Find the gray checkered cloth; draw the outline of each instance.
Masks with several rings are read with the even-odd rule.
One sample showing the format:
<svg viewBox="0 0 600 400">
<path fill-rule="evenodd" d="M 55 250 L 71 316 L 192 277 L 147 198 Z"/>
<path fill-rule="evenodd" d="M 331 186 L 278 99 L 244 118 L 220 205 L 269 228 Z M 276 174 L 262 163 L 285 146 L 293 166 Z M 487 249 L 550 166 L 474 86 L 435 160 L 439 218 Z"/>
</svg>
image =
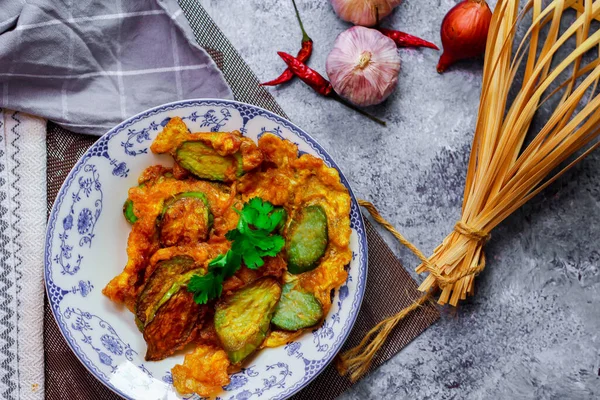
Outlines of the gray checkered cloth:
<svg viewBox="0 0 600 400">
<path fill-rule="evenodd" d="M 46 118 L 72 131 L 100 135 L 123 120 L 150 107 L 177 100 L 192 98 L 233 98 L 232 94 L 220 71 L 209 55 L 197 45 L 187 21 L 175 0 L 121 0 L 113 1 L 93 0 L 84 2 L 76 0 L 0 0 L 0 107 L 28 113 Z"/>
</svg>

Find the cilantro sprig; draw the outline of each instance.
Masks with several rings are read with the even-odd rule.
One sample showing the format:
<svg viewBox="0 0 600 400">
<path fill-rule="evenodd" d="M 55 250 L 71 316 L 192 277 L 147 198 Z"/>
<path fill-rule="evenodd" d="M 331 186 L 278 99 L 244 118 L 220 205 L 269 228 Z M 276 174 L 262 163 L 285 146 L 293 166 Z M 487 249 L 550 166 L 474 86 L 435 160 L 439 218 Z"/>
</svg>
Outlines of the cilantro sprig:
<svg viewBox="0 0 600 400">
<path fill-rule="evenodd" d="M 231 249 L 225 254 L 219 255 L 208 264 L 208 272 L 204 275 L 192 275 L 186 289 L 194 294 L 194 301 L 198 304 L 205 304 L 209 301 L 221 296 L 223 281 L 232 276 L 241 268 L 242 262 L 250 269 L 258 269 L 264 265 L 263 257 L 270 256 L 275 256 L 281 251 L 285 244 L 284 237 L 273 232 L 285 223 L 286 215 L 284 208 L 276 208 L 269 202 L 257 197 L 246 203 L 241 211 L 237 211 L 240 215 L 237 227 L 226 234 L 226 238 L 232 242 Z"/>
</svg>

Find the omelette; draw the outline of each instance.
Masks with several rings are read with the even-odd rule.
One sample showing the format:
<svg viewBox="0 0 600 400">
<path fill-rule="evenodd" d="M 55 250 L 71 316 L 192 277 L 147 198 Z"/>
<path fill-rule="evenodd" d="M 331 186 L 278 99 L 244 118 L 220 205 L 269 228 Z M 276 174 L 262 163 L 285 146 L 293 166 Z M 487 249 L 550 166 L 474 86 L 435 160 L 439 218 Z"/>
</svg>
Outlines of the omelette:
<svg viewBox="0 0 600 400">
<path fill-rule="evenodd" d="M 299 155 L 297 145 L 270 133 L 262 134 L 257 143 L 237 132 L 191 133 L 181 118 L 175 117 L 170 120 L 151 145 L 151 152 L 172 155 L 174 167 L 150 166 L 140 175 L 137 185 L 129 189 L 122 213 L 131 225 L 127 246 L 128 261 L 122 272 L 111 280 L 102 293 L 116 303 L 125 305 L 133 314 L 136 323 L 147 344 L 146 361 L 162 360 L 181 349 L 194 349 L 172 371 L 174 387 L 182 394 L 214 395 L 229 383 L 229 375 L 239 369 L 246 358 L 263 348 L 280 346 L 321 324 L 331 308 L 332 295 L 347 279 L 346 267 L 350 264 L 350 197 L 336 170 L 325 165 L 321 159 L 308 154 Z M 253 216 L 257 220 L 248 225 L 244 215 Z"/>
</svg>

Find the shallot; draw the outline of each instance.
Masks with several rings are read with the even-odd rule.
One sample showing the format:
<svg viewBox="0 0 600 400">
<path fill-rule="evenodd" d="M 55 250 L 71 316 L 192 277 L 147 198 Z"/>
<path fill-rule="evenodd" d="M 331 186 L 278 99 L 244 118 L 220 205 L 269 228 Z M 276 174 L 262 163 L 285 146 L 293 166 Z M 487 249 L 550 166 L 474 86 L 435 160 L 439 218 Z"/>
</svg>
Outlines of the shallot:
<svg viewBox="0 0 600 400">
<path fill-rule="evenodd" d="M 485 51 L 487 37 L 492 16 L 492 13 L 485 0 L 463 0 L 454 7 L 448 12 L 443 20 L 441 28 L 441 38 L 443 46 L 443 53 L 440 58 L 437 69 L 440 74 L 456 61 L 479 56 Z"/>
</svg>

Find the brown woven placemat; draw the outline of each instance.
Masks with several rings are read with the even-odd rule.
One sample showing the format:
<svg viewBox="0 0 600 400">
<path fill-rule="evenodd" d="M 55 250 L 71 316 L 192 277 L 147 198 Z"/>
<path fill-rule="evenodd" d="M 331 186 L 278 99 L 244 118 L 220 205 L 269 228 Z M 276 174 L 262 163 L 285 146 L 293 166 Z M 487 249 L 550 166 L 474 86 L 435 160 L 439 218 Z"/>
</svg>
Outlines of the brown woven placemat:
<svg viewBox="0 0 600 400">
<path fill-rule="evenodd" d="M 370 223 L 365 220 L 369 252 L 368 256 L 369 270 L 365 296 L 357 321 L 344 347 L 348 349 L 356 345 L 368 330 L 380 321 L 412 303 L 419 295 L 417 285 Z M 286 117 L 284 112 L 269 93 L 259 85 L 259 81 L 212 20 L 196 0 L 181 0 L 180 4 L 194 31 L 199 44 L 204 47 L 215 60 L 231 87 L 236 100 L 254 104 Z M 83 366 L 72 352 L 62 336 L 46 301 L 44 318 L 45 380 L 46 400 L 97 399 L 116 400 L 120 398 L 92 376 Z M 49 122 L 47 137 L 47 187 L 49 211 L 64 180 L 75 163 L 98 138 L 72 133 Z M 427 304 L 408 316 L 393 332 L 384 346 L 374 359 L 372 370 L 388 360 L 439 318 L 439 314 L 435 307 Z M 332 364 L 326 370 L 298 394 L 294 396 L 294 400 L 333 399 L 352 385 L 348 380 L 338 375 Z"/>
</svg>

